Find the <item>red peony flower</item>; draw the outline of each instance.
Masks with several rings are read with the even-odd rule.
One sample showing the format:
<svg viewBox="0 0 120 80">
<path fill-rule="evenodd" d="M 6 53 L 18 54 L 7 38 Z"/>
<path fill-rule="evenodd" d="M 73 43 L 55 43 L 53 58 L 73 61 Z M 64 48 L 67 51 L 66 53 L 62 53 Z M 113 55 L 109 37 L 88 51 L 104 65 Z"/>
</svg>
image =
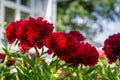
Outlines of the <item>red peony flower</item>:
<svg viewBox="0 0 120 80">
<path fill-rule="evenodd" d="M 82 41 L 85 40 L 84 36 L 78 31 L 70 31 L 70 34 L 76 37 L 78 41 Z"/>
<path fill-rule="evenodd" d="M 93 65 L 97 64 L 99 55 L 95 47 L 94 47 L 87 43 L 86 44 L 82 43 L 79 43 L 77 49 L 77 50 L 74 54 L 73 52 L 71 56 L 69 56 L 69 57 L 66 61 L 66 62 L 74 64 L 72 65 L 75 66 L 79 64 L 84 64 L 85 66 L 89 65 L 90 66 L 95 66 Z"/>
<path fill-rule="evenodd" d="M 120 59 L 120 33 L 119 33 L 117 34 L 116 34 L 109 36 L 109 38 L 105 40 L 103 49 L 105 52 L 107 59 L 108 57 L 108 62 L 111 63 L 116 62 L 117 59 Z"/>
<path fill-rule="evenodd" d="M 16 39 L 16 30 L 18 22 L 12 22 L 7 26 L 6 31 L 7 42 L 8 41 L 10 43 L 14 42 Z"/>
<path fill-rule="evenodd" d="M 46 47 L 50 48 L 49 49 L 49 51 L 47 51 L 52 53 L 53 51 L 60 59 L 65 60 L 67 59 L 68 55 L 70 55 L 70 54 L 75 52 L 76 50 L 77 44 L 76 46 L 77 42 L 77 41 L 75 37 L 70 34 L 61 32 L 55 32 L 52 34 L 51 35 L 47 40 L 46 38 Z"/>
<path fill-rule="evenodd" d="M 1 53 L 0 54 L 0 62 L 3 62 L 5 58 L 5 54 Z"/>
<path fill-rule="evenodd" d="M 52 33 L 53 29 L 53 25 L 44 20 L 40 17 L 36 19 L 30 17 L 28 20 L 25 20 L 21 22 L 20 26 L 17 30 L 17 37 L 20 41 L 21 48 L 24 50 L 24 49 L 27 50 L 25 49 L 30 49 L 32 47 L 36 47 L 40 48 L 43 47 L 44 43 L 43 44 L 44 39 L 50 35 Z"/>
<path fill-rule="evenodd" d="M 46 21 L 47 20 L 42 20 L 44 19 L 40 17 L 36 19 L 35 19 L 31 17 L 30 18 L 26 20 L 22 20 L 15 22 L 13 22 L 7 27 L 6 32 L 6 36 L 8 40 L 10 43 L 14 42 L 16 38 L 18 39 L 20 43 L 19 42 L 19 46 L 21 50 L 25 50 L 25 51 L 31 48 L 32 47 L 36 47 L 40 48 L 44 46 L 44 39 L 46 38 L 52 33 L 53 29 L 53 25 Z"/>
</svg>

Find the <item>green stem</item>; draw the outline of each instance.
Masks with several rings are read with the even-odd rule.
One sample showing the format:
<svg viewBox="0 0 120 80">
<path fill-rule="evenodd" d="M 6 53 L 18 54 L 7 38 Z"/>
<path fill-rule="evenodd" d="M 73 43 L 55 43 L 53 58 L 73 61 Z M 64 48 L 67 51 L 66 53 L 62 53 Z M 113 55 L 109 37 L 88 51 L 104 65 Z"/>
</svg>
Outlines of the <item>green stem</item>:
<svg viewBox="0 0 120 80">
<path fill-rule="evenodd" d="M 12 44 L 10 44 L 10 46 L 8 50 L 10 51 L 12 46 Z"/>
<path fill-rule="evenodd" d="M 8 55 L 6 55 L 6 56 L 3 63 L 6 64 L 8 60 Z"/>
<path fill-rule="evenodd" d="M 116 76 L 118 80 L 120 80 L 120 76 L 119 78 L 120 74 L 119 75 L 120 70 L 120 60 L 117 60 L 115 64 L 116 68 L 117 68 L 116 73 L 117 75 Z"/>
<path fill-rule="evenodd" d="M 118 69 L 117 73 L 118 71 L 118 75 L 117 75 L 119 79 L 120 79 L 119 75 L 120 77 L 120 72 L 119 74 L 120 70 L 120 60 L 118 60 Z"/>
<path fill-rule="evenodd" d="M 42 48 L 42 53 L 41 56 L 44 52 L 44 48 Z"/>
<path fill-rule="evenodd" d="M 3 80 L 3 76 L 4 78 L 3 74 L 3 70 L 1 74 L 0 80 Z"/>
<path fill-rule="evenodd" d="M 38 57 L 39 56 L 39 52 L 37 48 L 35 46 L 35 50 Z"/>
<path fill-rule="evenodd" d="M 80 70 L 80 80 L 83 80 L 83 65 L 81 63 Z"/>
<path fill-rule="evenodd" d="M 50 80 L 54 79 L 53 78 L 53 72 L 50 77 Z"/>
</svg>

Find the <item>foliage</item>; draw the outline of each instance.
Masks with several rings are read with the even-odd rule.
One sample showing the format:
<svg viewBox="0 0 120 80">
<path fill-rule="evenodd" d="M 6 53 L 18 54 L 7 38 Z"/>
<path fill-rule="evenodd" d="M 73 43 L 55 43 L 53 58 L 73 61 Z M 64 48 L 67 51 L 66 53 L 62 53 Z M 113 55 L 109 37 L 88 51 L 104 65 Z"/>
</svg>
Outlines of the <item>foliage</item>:
<svg viewBox="0 0 120 80">
<path fill-rule="evenodd" d="M 115 14 L 116 16 L 120 16 L 119 11 L 116 10 L 116 9 L 120 3 L 118 0 L 68 0 L 62 1 L 58 0 L 57 13 L 57 31 L 65 31 L 67 29 L 68 25 L 72 31 L 72 29 L 77 29 L 81 31 L 89 38 L 91 38 L 96 34 L 103 31 L 102 26 L 100 23 L 100 22 L 97 21 L 99 18 L 111 20 L 115 20 L 114 19 Z M 96 29 L 92 28 L 92 24 L 94 24 L 94 23 L 98 25 L 98 28 Z M 80 20 L 80 22 L 74 19 L 79 19 L 83 21 L 81 22 Z"/>
<path fill-rule="evenodd" d="M 105 56 L 104 51 L 100 51 L 95 48 L 96 47 L 89 45 L 91 44 L 86 43 L 82 40 L 86 39 L 77 31 L 71 31 L 70 33 L 58 32 L 51 32 L 51 28 L 50 31 L 51 34 L 46 35 L 50 35 L 45 38 L 43 36 L 44 33 L 45 35 L 46 27 L 51 27 L 52 29 L 52 25 L 48 22 L 42 18 L 36 18 L 38 19 L 32 18 L 30 18 L 26 20 L 22 20 L 14 22 L 13 22 L 7 26 L 6 32 L 3 34 L 10 35 L 8 36 L 4 36 L 4 38 L 0 41 L 2 41 L 3 47 L 2 46 L 3 53 L 0 53 L 0 80 L 120 80 L 120 60 L 118 56 L 119 56 L 119 47 L 120 45 L 116 44 L 113 44 L 108 47 L 106 43 L 107 47 L 108 53 L 110 52 L 109 56 L 110 55 L 112 50 L 114 53 L 111 54 L 116 56 L 117 60 L 111 65 L 106 62 L 107 57 Z M 21 44 L 25 46 L 25 45 L 22 41 L 24 40 L 20 39 L 22 38 L 25 40 L 24 42 L 26 42 L 26 40 L 31 41 L 33 38 L 33 41 L 32 41 L 34 45 L 27 49 L 28 48 L 21 49 L 21 46 L 19 46 L 20 40 Z M 25 28 L 19 30 L 30 31 L 30 33 L 24 37 L 23 36 L 25 33 L 19 38 L 18 39 L 18 35 L 16 36 L 18 30 L 16 29 L 23 27 Z M 115 39 L 113 34 L 113 36 L 108 42 L 114 41 L 118 43 L 120 39 L 120 35 L 118 33 L 117 38 L 118 40 Z M 45 57 L 47 55 L 51 55 L 51 61 L 48 62 Z M 42 45 L 36 43 L 42 40 L 43 46 L 39 48 L 35 46 Z M 35 53 L 30 53 L 29 51 L 31 48 L 35 49 Z M 16 45 L 20 48 L 13 52 L 12 48 L 15 48 Z M 40 32 L 44 31 L 45 32 L 41 35 L 40 36 L 38 28 L 39 30 L 40 28 Z M 32 24 L 32 28 L 31 28 L 27 30 L 27 28 L 31 27 L 31 21 L 33 21 Z M 45 50 L 44 46 L 45 46 L 50 50 L 48 51 Z M 11 31 L 13 31 L 13 29 L 15 34 L 11 34 Z M 37 29 L 39 33 L 34 34 L 35 30 L 37 33 Z M 51 41 L 46 44 L 44 43 L 48 41 L 46 40 Z M 116 49 L 117 47 L 117 55 L 115 55 L 116 54 Z M 49 51 L 53 51 L 50 54 Z M 28 37 L 30 35 L 29 39 L 27 39 Z M 38 36 L 36 37 L 37 34 L 39 34 Z M 20 24 L 22 21 L 22 25 Z M 115 47 L 111 46 L 115 45 Z M 101 55 L 98 54 L 102 53 L 101 54 Z M 47 29 L 49 32 L 48 28 Z M 13 42 L 10 41 L 12 40 Z"/>
<path fill-rule="evenodd" d="M 99 62 L 96 66 L 92 67 L 80 65 L 75 67 L 70 67 L 69 64 L 67 64 L 57 58 L 58 57 L 53 56 L 52 58 L 53 58 L 51 62 L 49 64 L 41 57 L 36 58 L 34 53 L 31 57 L 29 53 L 28 55 L 30 56 L 26 56 L 21 53 L 18 51 L 11 53 L 8 49 L 4 48 L 4 49 L 6 56 L 12 57 L 16 61 L 15 65 L 10 66 L 6 66 L 6 64 L 4 63 L 0 63 L 0 78 L 6 80 L 89 80 L 110 80 L 115 79 L 113 80 L 118 80 L 120 79 L 120 75 L 119 70 L 120 72 L 120 67 L 118 63 L 116 61 L 116 64 L 110 65 L 104 61 L 107 59 L 105 58 L 101 59 L 100 57 Z"/>
</svg>

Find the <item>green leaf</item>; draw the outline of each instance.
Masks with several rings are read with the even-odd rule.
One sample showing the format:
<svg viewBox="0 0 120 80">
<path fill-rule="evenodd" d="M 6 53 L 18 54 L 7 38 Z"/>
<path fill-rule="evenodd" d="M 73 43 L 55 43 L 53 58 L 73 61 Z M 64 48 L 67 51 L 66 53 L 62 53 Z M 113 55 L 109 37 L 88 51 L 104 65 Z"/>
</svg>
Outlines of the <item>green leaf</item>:
<svg viewBox="0 0 120 80">
<path fill-rule="evenodd" d="M 8 49 L 4 48 L 2 48 L 6 55 L 9 55 L 9 53 Z"/>
<path fill-rule="evenodd" d="M 3 75 L 5 76 L 4 79 L 5 80 L 16 80 L 16 73 L 8 73 Z"/>
<path fill-rule="evenodd" d="M 98 66 L 93 66 L 95 67 L 89 67 L 89 68 L 85 73 L 85 74 L 89 74 L 96 70 L 97 68 L 98 70 Z"/>
<path fill-rule="evenodd" d="M 50 66 L 51 68 L 57 65 L 59 61 L 58 59 L 55 60 L 50 63 Z"/>
<path fill-rule="evenodd" d="M 33 64 L 32 60 L 25 56 L 22 56 L 23 60 L 31 66 L 29 67 L 34 67 L 34 62 Z"/>
</svg>

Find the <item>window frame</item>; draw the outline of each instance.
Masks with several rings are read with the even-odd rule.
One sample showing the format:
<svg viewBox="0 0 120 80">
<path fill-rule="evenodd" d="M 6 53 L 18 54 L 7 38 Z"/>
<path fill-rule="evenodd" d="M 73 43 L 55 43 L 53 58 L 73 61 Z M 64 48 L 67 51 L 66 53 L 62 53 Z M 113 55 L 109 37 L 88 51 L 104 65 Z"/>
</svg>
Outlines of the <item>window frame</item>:
<svg viewBox="0 0 120 80">
<path fill-rule="evenodd" d="M 29 13 L 30 16 L 35 17 L 35 14 L 37 14 L 35 10 L 34 11 L 35 1 L 34 0 L 30 0 L 30 7 L 26 6 L 21 4 L 21 0 L 16 0 L 16 2 L 9 1 L 5 0 L 0 0 L 0 13 L 1 11 L 0 16 L 0 22 L 6 21 L 5 20 L 5 16 L 4 18 L 5 14 L 5 7 L 8 7 L 15 10 L 15 14 L 14 17 L 15 15 L 15 20 L 20 20 L 21 18 L 21 12 Z M 17 7 L 16 8 L 16 6 L 17 6 Z"/>
</svg>

